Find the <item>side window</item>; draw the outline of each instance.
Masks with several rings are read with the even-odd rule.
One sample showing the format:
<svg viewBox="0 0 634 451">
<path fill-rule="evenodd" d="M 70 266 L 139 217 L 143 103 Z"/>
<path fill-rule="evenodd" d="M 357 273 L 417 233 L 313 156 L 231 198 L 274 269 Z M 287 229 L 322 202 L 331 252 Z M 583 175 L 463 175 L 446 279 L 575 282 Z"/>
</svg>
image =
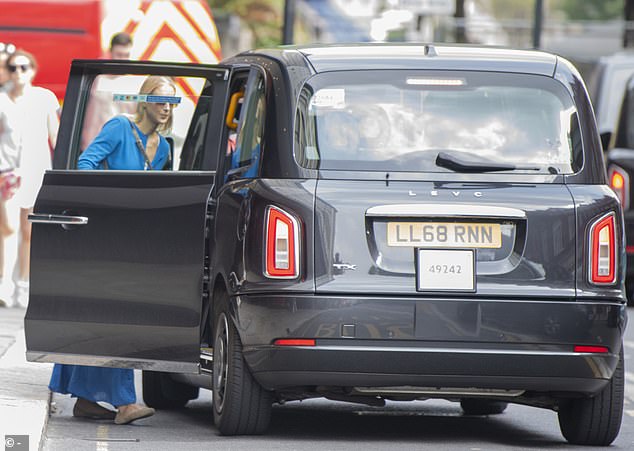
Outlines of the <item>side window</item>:
<svg viewBox="0 0 634 451">
<path fill-rule="evenodd" d="M 312 169 L 317 169 L 319 166 L 319 156 L 316 144 L 316 136 L 314 124 L 316 118 L 308 116 L 309 103 L 312 93 L 307 89 L 303 89 L 300 93 L 296 115 L 295 128 L 295 157 L 297 161 L 301 166 Z"/>
<path fill-rule="evenodd" d="M 75 167 L 79 169 L 149 170 L 200 170 L 201 166 L 213 91 L 213 83 L 205 78 L 195 77 L 175 77 L 156 75 L 117 75 L 101 74 L 95 78 L 87 95 L 86 105 L 81 122 L 81 133 L 75 154 Z"/>
<path fill-rule="evenodd" d="M 630 148 L 634 142 L 634 101 L 634 92 L 629 84 L 628 85 L 624 93 L 623 100 L 613 136 L 609 143 L 609 148 L 617 147 L 618 148 Z M 604 150 L 608 150 L 608 146 L 604 146 Z"/>
<path fill-rule="evenodd" d="M 182 149 L 180 161 L 179 165 L 177 166 L 179 170 L 195 170 L 202 167 L 202 159 L 204 155 L 204 146 L 209 117 L 212 105 L 212 89 L 213 85 L 206 81 L 206 84 L 196 106 Z"/>
<path fill-rule="evenodd" d="M 264 80 L 262 74 L 254 72 L 247 83 L 245 98 L 241 109 L 240 116 L 234 148 L 230 152 L 229 172 L 239 172 L 242 177 L 251 178 L 256 176 L 258 168 L 264 131 L 266 103 L 265 97 Z"/>
<path fill-rule="evenodd" d="M 623 126 L 623 138 L 622 143 L 619 147 L 634 148 L 634 89 L 629 89 L 626 93 L 625 97 L 624 106 L 624 116 L 622 120 Z"/>
</svg>

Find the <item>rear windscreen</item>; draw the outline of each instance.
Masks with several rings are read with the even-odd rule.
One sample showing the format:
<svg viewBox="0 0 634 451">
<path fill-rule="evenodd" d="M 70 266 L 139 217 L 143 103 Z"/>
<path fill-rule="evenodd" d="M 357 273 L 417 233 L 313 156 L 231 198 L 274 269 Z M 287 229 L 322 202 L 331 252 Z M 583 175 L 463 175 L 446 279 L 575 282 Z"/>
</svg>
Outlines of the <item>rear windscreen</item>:
<svg viewBox="0 0 634 451">
<path fill-rule="evenodd" d="M 572 173 L 580 168 L 572 167 L 582 149 L 576 111 L 571 97 L 560 83 L 549 77 L 533 75 L 453 71 L 384 71 L 334 72 L 316 75 L 305 85 L 299 100 L 296 127 L 296 159 L 304 167 L 339 170 L 448 172 L 455 170 L 469 172 L 506 171 L 516 173 Z"/>
</svg>

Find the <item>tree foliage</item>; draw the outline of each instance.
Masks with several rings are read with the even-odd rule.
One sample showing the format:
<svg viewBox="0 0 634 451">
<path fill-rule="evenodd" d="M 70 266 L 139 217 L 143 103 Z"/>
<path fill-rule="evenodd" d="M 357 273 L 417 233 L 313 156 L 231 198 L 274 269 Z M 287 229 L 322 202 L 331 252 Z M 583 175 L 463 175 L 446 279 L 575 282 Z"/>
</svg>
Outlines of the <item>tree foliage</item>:
<svg viewBox="0 0 634 451">
<path fill-rule="evenodd" d="M 622 17 L 623 13 L 624 3 L 631 0 L 544 0 L 545 13 L 546 17 L 550 16 L 559 11 L 567 20 L 607 20 Z M 486 5 L 491 12 L 498 18 L 532 20 L 534 16 L 535 4 L 535 0 L 475 0 Z"/>
<path fill-rule="evenodd" d="M 256 47 L 267 47 L 279 45 L 281 41 L 283 0 L 207 0 L 211 8 L 221 10 L 239 16 L 245 25 L 249 27 L 254 36 Z"/>
<path fill-rule="evenodd" d="M 567 19 L 572 20 L 605 20 L 616 19 L 623 16 L 624 4 L 626 0 L 555 0 L 551 2 L 551 8 L 559 9 L 564 13 Z"/>
<path fill-rule="evenodd" d="M 489 10 L 494 12 L 495 17 L 507 19 L 532 19 L 534 12 L 534 0 L 489 0 L 488 2 Z"/>
</svg>

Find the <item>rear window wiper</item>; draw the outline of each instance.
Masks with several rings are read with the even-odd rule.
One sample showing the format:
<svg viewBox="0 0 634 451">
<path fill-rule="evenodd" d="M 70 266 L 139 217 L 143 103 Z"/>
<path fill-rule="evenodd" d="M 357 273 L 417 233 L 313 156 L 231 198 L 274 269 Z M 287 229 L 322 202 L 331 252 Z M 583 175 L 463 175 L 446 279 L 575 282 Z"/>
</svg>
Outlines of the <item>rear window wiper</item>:
<svg viewBox="0 0 634 451">
<path fill-rule="evenodd" d="M 541 169 L 539 167 L 529 166 L 520 166 L 508 163 L 499 163 L 488 161 L 484 161 L 466 160 L 457 155 L 445 152 L 439 152 L 436 158 L 436 165 L 442 167 L 458 172 L 470 173 L 483 172 L 522 170 L 529 170 L 536 171 Z"/>
</svg>

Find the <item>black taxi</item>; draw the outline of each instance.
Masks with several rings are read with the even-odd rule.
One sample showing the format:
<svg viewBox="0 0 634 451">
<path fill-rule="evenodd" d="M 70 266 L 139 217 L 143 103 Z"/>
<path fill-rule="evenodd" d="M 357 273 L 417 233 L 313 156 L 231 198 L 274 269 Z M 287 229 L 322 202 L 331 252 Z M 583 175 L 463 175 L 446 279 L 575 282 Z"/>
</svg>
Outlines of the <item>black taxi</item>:
<svg viewBox="0 0 634 451">
<path fill-rule="evenodd" d="M 213 390 L 213 416 L 220 435 L 257 434 L 267 430 L 273 403 L 316 397 L 376 404 L 391 400 L 442 398 L 460 402 L 465 414 L 500 414 L 510 402 L 557 410 L 562 435 L 573 444 L 609 445 L 618 434 L 623 410 L 624 370 L 622 341 L 625 325 L 623 218 L 618 198 L 608 186 L 599 137 L 584 83 L 575 68 L 563 58 L 542 52 L 468 46 L 367 44 L 280 48 L 245 52 L 216 65 L 137 62 L 75 61 L 72 65 L 52 171 L 46 172 L 33 214 L 30 301 L 25 320 L 28 360 L 142 369 L 144 402 L 159 408 L 183 407 L 203 387 Z M 178 86 L 169 162 L 164 171 L 77 170 L 77 163 L 95 125 L 151 99 L 137 93 L 148 75 L 170 76 Z"/>
</svg>

